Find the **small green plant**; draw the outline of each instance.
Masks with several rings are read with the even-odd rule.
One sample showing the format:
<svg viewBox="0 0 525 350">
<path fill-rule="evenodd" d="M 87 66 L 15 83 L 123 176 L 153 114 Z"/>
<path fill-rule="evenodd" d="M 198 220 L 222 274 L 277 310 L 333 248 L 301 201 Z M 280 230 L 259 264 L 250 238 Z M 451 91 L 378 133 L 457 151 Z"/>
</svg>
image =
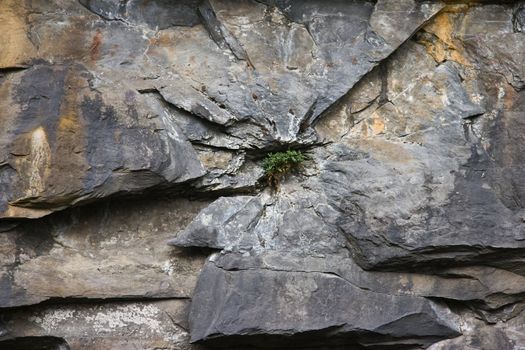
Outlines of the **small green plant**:
<svg viewBox="0 0 525 350">
<path fill-rule="evenodd" d="M 287 150 L 289 151 L 281 152 L 269 153 L 263 161 L 263 168 L 269 185 L 274 188 L 277 188 L 282 177 L 301 166 L 301 165 L 306 159 L 305 155 L 301 151 L 295 150 Z"/>
</svg>

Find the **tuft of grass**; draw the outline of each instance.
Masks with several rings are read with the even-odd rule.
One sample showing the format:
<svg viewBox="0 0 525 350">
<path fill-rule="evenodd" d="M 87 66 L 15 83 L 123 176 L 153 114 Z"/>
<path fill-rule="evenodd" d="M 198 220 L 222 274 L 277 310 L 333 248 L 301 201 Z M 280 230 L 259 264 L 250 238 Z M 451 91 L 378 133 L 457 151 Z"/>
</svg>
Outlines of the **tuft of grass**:
<svg viewBox="0 0 525 350">
<path fill-rule="evenodd" d="M 269 153 L 263 161 L 263 168 L 270 187 L 277 188 L 281 179 L 292 171 L 300 167 L 302 163 L 306 160 L 306 156 L 301 151 L 295 150 L 287 150 L 289 151 L 281 152 Z"/>
</svg>

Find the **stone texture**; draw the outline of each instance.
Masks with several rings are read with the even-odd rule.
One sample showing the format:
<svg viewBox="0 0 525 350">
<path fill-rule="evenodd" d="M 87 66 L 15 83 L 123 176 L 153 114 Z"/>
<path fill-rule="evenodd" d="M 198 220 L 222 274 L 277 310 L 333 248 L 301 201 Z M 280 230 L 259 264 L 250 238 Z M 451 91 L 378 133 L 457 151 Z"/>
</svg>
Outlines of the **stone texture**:
<svg viewBox="0 0 525 350">
<path fill-rule="evenodd" d="M 441 341 L 428 348 L 430 350 L 456 350 L 463 349 L 470 350 L 493 349 L 499 349 L 510 350 L 521 349 L 525 343 L 525 339 L 523 331 L 524 320 L 523 309 L 523 305 L 517 304 L 509 310 L 507 316 L 502 317 L 505 313 L 498 313 L 495 318 L 490 319 L 490 326 L 485 321 L 480 319 L 470 311 L 466 311 L 460 321 L 464 334 L 460 337 L 454 339 Z"/>
<path fill-rule="evenodd" d="M 51 210 L 60 209 L 73 204 L 122 192 L 132 192 L 167 182 L 182 182 L 201 176 L 204 172 L 193 149 L 180 130 L 167 122 L 165 118 L 146 118 L 151 111 L 145 108 L 141 95 L 131 89 L 115 96 L 111 93 L 104 95 L 111 105 L 89 87 L 94 77 L 82 65 L 37 64 L 19 74 L 8 76 L 2 85 L 7 87 L 6 95 L 12 97 L 7 99 L 2 118 L 2 151 L 0 163 L 4 164 L 2 172 L 11 181 L 2 196 L 4 201 L 1 208 L 3 215 L 9 217 L 40 216 Z M 10 115 L 9 111 L 19 111 Z"/>
<path fill-rule="evenodd" d="M 340 349 L 523 350 L 525 277 L 524 96 L 524 1 L 403 1 L 187 0 L 175 1 L 115 0 L 0 0 L 0 183 L 0 348 L 19 349 Z M 308 159 L 298 171 L 283 178 L 278 188 L 268 188 L 261 162 L 269 151 L 301 149 Z"/>
<path fill-rule="evenodd" d="M 165 243 L 172 229 L 183 226 L 205 202 L 194 202 L 156 198 L 147 200 L 123 201 L 117 200 L 66 211 L 34 222 L 22 223 L 15 228 L 1 234 L 0 257 L 0 307 L 11 307 L 32 304 L 51 299 L 59 300 L 69 298 L 94 299 L 183 298 L 190 298 L 205 256 L 197 254 L 189 255 L 182 251 L 168 248 Z"/>
<path fill-rule="evenodd" d="M 188 131 L 174 123 L 165 106 L 151 106 L 150 96 L 141 96 L 140 92 L 155 92 L 166 103 L 222 127 L 238 141 L 219 143 L 224 147 L 242 148 L 269 147 L 271 142 L 286 143 L 310 143 L 316 140 L 308 126 L 332 103 L 344 94 L 366 73 L 442 7 L 441 3 L 423 5 L 405 0 L 401 9 L 373 8 L 371 3 L 340 6 L 348 20 L 322 20 L 328 15 L 324 9 L 299 5 L 292 16 L 301 17 L 300 23 L 292 22 L 277 8 L 246 0 L 240 7 L 236 2 L 212 2 L 197 8 L 196 1 L 174 2 L 123 1 L 81 1 L 97 17 L 90 16 L 79 6 L 67 5 L 68 12 L 48 13 L 52 6 L 38 1 L 30 25 L 21 22 L 15 26 L 16 33 L 31 34 L 38 47 L 35 57 L 24 57 L 26 44 L 21 39 L 19 52 L 9 53 L 5 67 L 32 66 L 26 71 L 8 76 L 2 86 L 3 110 L 0 160 L 4 189 L 0 209 L 4 217 L 38 217 L 74 204 L 122 192 L 134 192 L 154 186 L 183 182 L 205 174 L 185 136 Z M 387 32 L 382 39 L 364 25 L 371 15 L 375 23 L 406 12 L 412 15 L 409 27 L 396 29 L 396 37 Z M 4 4 L 8 18 L 1 26 L 12 29 L 11 21 L 20 21 L 16 12 L 30 9 Z M 348 36 L 333 36 L 333 26 L 344 24 L 346 31 L 355 33 L 358 40 Z M 57 50 L 51 41 L 55 37 L 63 37 L 69 49 Z M 250 22 L 240 25 L 235 20 L 249 13 Z M 66 25 L 54 26 L 51 17 Z M 290 97 L 286 101 L 279 97 L 285 93 Z M 171 55 L 176 46 L 177 56 Z M 308 62 L 297 61 L 310 57 Z"/>
<path fill-rule="evenodd" d="M 488 256 L 501 265 L 523 253 L 522 236 L 525 231 L 521 203 L 522 191 L 514 179 L 519 178 L 523 139 L 509 130 L 503 136 L 499 123 L 514 125 L 513 131 L 520 129 L 523 106 L 521 96 L 500 76 L 480 73 L 477 69 L 447 61 L 435 68 L 432 61 L 417 44 L 410 43 L 405 47 L 412 54 L 402 54 L 403 50 L 399 50 L 387 66 L 388 103 L 373 105 L 370 109 L 350 116 L 359 126 L 339 133 L 351 149 L 362 151 L 358 159 L 327 165 L 326 180 L 335 185 L 329 189 L 340 199 L 342 184 L 348 184 L 349 193 L 363 193 L 359 198 L 349 199 L 360 209 L 359 218 L 347 218 L 344 229 L 359 247 L 355 252 L 363 266 L 391 268 L 397 264 L 413 266 L 420 261 L 433 261 L 437 264 L 455 264 L 476 261 L 485 263 Z M 418 77 L 406 75 L 405 71 L 417 72 Z M 502 152 L 506 154 L 506 164 L 500 162 Z M 371 176 L 375 179 L 373 183 L 366 180 Z M 443 16 L 456 16 L 444 12 Z M 510 262 L 507 267 L 517 267 Z M 483 70 L 491 69 L 482 65 Z"/>
<path fill-rule="evenodd" d="M 191 319 L 194 340 L 204 340 L 213 346 L 227 347 L 238 342 L 241 335 L 247 335 L 246 343 L 259 348 L 257 334 L 266 334 L 273 341 L 293 329 L 295 333 L 312 332 L 307 341 L 330 335 L 330 339 L 345 338 L 347 342 L 380 348 L 352 332 L 352 325 L 366 317 L 359 313 L 347 314 L 342 306 L 334 309 L 308 301 L 299 306 L 278 291 L 289 282 L 304 294 L 313 285 L 312 293 L 322 300 L 359 299 L 358 293 L 343 290 L 346 284 L 389 296 L 399 295 L 420 296 L 460 301 L 479 310 L 493 310 L 517 303 L 523 291 L 521 256 L 523 252 L 522 236 L 525 231 L 519 188 L 514 179 L 524 177 L 520 173 L 522 139 L 507 128 L 504 138 L 514 140 L 510 144 L 500 138 L 498 123 L 520 125 L 522 106 L 518 84 L 498 73 L 510 66 L 505 60 L 484 61 L 468 47 L 475 38 L 496 35 L 512 38 L 512 13 L 509 7 L 499 7 L 506 23 L 495 22 L 491 34 L 485 34 L 477 22 L 468 30 L 468 40 L 448 39 L 456 20 L 471 23 L 474 17 L 492 23 L 489 7 L 476 7 L 469 13 L 459 16 L 456 7 L 448 8 L 423 30 L 416 40 L 406 43 L 339 102 L 316 126 L 320 135 L 337 144 L 312 150 L 305 175 L 288 181 L 275 195 L 268 192 L 254 197 L 221 198 L 202 211 L 171 243 L 180 246 L 204 246 L 221 249 L 226 253 L 208 261 L 195 293 Z M 454 54 L 433 50 L 437 39 L 465 46 Z M 437 276 L 395 272 L 365 272 L 360 267 L 408 271 L 437 272 Z M 415 344 L 426 345 L 405 329 L 396 328 L 396 338 L 407 338 Z M 342 286 L 324 289 L 318 278 L 341 279 Z M 332 324 L 323 324 L 316 321 L 328 308 Z M 497 48 L 484 46 L 492 58 L 502 56 Z M 378 323 L 393 312 L 375 314 Z M 507 165 L 498 162 L 503 158 L 492 152 L 504 152 Z M 302 329 L 305 316 L 313 329 Z M 295 312 L 303 314 L 289 319 L 282 317 Z M 518 288 L 513 291 L 506 286 L 507 281 Z M 496 335 L 493 344 L 506 341 Z M 486 267 L 461 267 L 479 263 Z M 311 300 L 302 294 L 295 299 Z M 492 270 L 491 265 L 509 270 Z M 516 52 L 518 58 L 522 51 L 518 44 Z M 425 33 L 434 35 L 431 43 Z M 496 72 L 484 76 L 480 71 Z M 372 332 L 375 327 L 360 327 Z M 347 325 L 336 331 L 332 327 Z M 270 293 L 257 293 L 253 288 Z M 371 305 L 389 303 L 375 301 Z M 244 317 L 238 313 L 249 310 Z M 450 57 L 448 63 L 440 57 Z M 483 291 L 488 286 L 495 289 Z"/>
<path fill-rule="evenodd" d="M 7 312 L 4 318 L 7 330 L 7 335 L 0 343 L 0 348 L 4 345 L 17 345 L 25 338 L 32 337 L 28 343 L 36 349 L 41 349 L 43 341 L 37 337 L 54 337 L 60 339 L 67 344 L 67 348 L 72 350 L 81 349 L 97 350 L 108 349 L 156 349 L 183 350 L 196 349 L 188 344 L 188 338 L 186 314 L 188 302 L 181 300 L 171 300 L 169 301 L 145 302 L 138 303 L 130 302 L 119 302 L 107 303 L 102 305 L 94 304 L 65 305 L 59 306 L 50 305 L 37 307 L 31 310 L 20 310 Z M 66 349 L 65 345 L 62 347 L 54 347 L 49 349 Z"/>
<path fill-rule="evenodd" d="M 270 339 L 262 345 L 256 338 L 218 340 L 221 347 L 236 346 L 248 346 L 260 348 L 274 348 L 277 344 L 291 348 L 297 347 L 293 339 L 285 340 L 291 333 L 299 335 L 313 333 L 308 338 L 311 346 L 355 345 L 360 344 L 371 347 L 428 345 L 437 339 L 451 337 L 459 333 L 446 317 L 446 311 L 422 299 L 363 291 L 337 276 L 315 272 L 283 272 L 267 270 L 255 270 L 225 271 L 210 264 L 202 272 L 199 286 L 196 291 L 190 319 L 192 340 L 223 338 L 227 336 L 236 336 L 264 334 Z M 419 327 L 410 327 L 410 324 L 419 324 Z"/>
</svg>

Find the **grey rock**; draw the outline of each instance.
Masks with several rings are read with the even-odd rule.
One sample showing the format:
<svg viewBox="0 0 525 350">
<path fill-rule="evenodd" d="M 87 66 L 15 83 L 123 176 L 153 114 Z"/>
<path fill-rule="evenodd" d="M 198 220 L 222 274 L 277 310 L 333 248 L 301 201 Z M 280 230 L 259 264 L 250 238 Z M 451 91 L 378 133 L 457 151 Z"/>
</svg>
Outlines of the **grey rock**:
<svg viewBox="0 0 525 350">
<path fill-rule="evenodd" d="M 206 202 L 195 202 L 157 198 L 147 200 L 115 200 L 101 204 L 95 204 L 55 214 L 37 221 L 23 223 L 10 231 L 0 233 L 0 308 L 29 305 L 52 299 L 85 299 L 190 298 L 205 257 L 200 254 L 189 254 L 166 246 L 165 242 L 174 228 L 183 228 Z"/>
<path fill-rule="evenodd" d="M 175 2 L 163 0 L 154 2 L 143 0 L 119 1 L 121 0 L 80 0 L 80 3 L 93 12 L 107 20 L 118 20 L 135 24 L 147 25 L 153 29 L 164 29 L 173 26 L 192 26 L 197 25 L 200 21 L 197 12 L 198 0 L 184 0 Z"/>
<path fill-rule="evenodd" d="M 299 348 L 306 345 L 300 341 L 302 335 L 306 337 L 309 346 L 359 345 L 371 347 L 389 346 L 419 346 L 428 345 L 438 339 L 456 336 L 458 332 L 455 325 L 450 322 L 446 311 L 435 304 L 417 297 L 394 296 L 361 290 L 339 277 L 332 274 L 259 270 L 226 271 L 211 264 L 207 265 L 203 271 L 195 294 L 190 316 L 191 336 L 192 341 L 203 340 L 222 348 L 235 345 L 250 346 L 258 348 L 272 348 L 276 343 L 289 348 Z M 265 335 L 263 343 L 255 338 L 234 338 L 229 342 L 227 336 L 256 335 Z M 299 339 L 285 339 L 292 334 L 297 334 Z M 420 325 L 414 328 L 413 324 Z"/>
<path fill-rule="evenodd" d="M 222 198 L 218 199 L 200 213 L 188 227 L 169 243 L 176 246 L 183 247 L 199 246 L 238 252 L 257 252 L 269 250 L 292 252 L 299 255 L 315 255 L 337 254 L 344 250 L 345 240 L 338 232 L 331 227 L 329 220 L 338 213 L 326 204 L 326 199 L 318 196 L 314 192 L 301 188 L 302 192 L 281 193 L 279 197 L 271 198 L 267 192 L 257 196 Z"/>
<path fill-rule="evenodd" d="M 505 76 L 509 84 L 520 90 L 525 89 L 525 71 L 522 64 L 525 49 L 524 47 L 523 40 L 519 39 L 524 35 L 521 33 L 507 33 L 499 35 L 483 36 L 481 35 L 470 38 L 464 42 L 469 53 L 480 62 L 479 64 L 485 69 L 492 72 L 497 72 Z M 476 48 L 475 45 L 478 45 L 482 41 L 486 42 L 485 46 Z M 494 57 L 500 57 L 506 55 L 505 59 L 499 60 L 494 60 Z M 507 49 L 510 43 L 514 43 L 510 52 Z"/>
<path fill-rule="evenodd" d="M 471 311 L 465 310 L 460 321 L 465 331 L 462 336 L 454 339 L 446 340 L 437 343 L 428 348 L 430 350 L 469 350 L 498 349 L 511 350 L 520 349 L 525 342 L 525 338 L 523 334 L 523 323 L 524 319 L 523 308 L 521 305 L 521 309 L 514 310 L 510 320 L 491 320 L 489 324 L 475 317 Z"/>
<path fill-rule="evenodd" d="M 5 101 L 7 111 L 19 111 L 15 113 L 8 113 L 3 121 L 0 158 L 5 164 L 0 170 L 5 181 L 2 185 L 5 189 L 0 207 L 1 217 L 34 217 L 75 204 L 121 192 L 132 192 L 162 184 L 183 182 L 203 175 L 204 171 L 193 148 L 178 128 L 165 118 L 148 119 L 144 100 L 136 91 L 106 92 L 104 99 L 99 92 L 89 86 L 95 78 L 81 65 L 51 65 L 46 63 L 37 65 L 9 79 L 9 83 L 17 87 L 12 92 L 13 99 Z"/>
<path fill-rule="evenodd" d="M 220 199 L 199 214 L 171 243 L 183 246 L 203 246 L 222 250 L 207 262 L 196 288 L 191 314 L 192 340 L 226 348 L 235 345 L 258 348 L 277 346 L 363 346 L 379 349 L 391 340 L 377 328 L 361 324 L 368 317 L 360 313 L 348 314 L 338 301 L 350 295 L 352 300 L 359 300 L 361 293 L 393 299 L 385 305 L 401 305 L 400 298 L 428 299 L 453 300 L 476 310 L 489 322 L 515 308 L 523 293 L 522 236 L 524 230 L 519 186 L 511 179 L 520 172 L 522 139 L 501 125 L 514 125 L 516 132 L 522 128 L 515 111 L 522 110 L 520 97 L 501 75 L 479 76 L 476 71 L 453 60 L 436 64 L 436 57 L 423 45 L 411 41 L 404 44 L 384 64 L 383 68 L 372 72 L 316 126 L 321 136 L 334 143 L 311 151 L 304 173 L 290 176 L 275 193 L 264 192 L 254 197 Z M 425 347 L 448 334 L 425 334 L 410 333 L 421 320 L 407 321 L 389 308 L 375 318 L 392 317 L 390 330 L 404 346 Z M 487 327 L 487 344 L 512 344 L 505 332 Z M 453 308 L 457 314 L 448 314 L 445 319 L 457 325 L 470 319 L 463 310 Z M 386 301 L 367 296 L 362 299 L 372 308 Z M 221 216 L 221 210 L 228 201 L 236 214 Z M 357 324 L 374 336 L 357 334 L 353 328 Z M 253 210 L 238 210 L 255 201 L 259 205 Z M 443 340 L 437 344 L 460 344 L 460 340 Z M 286 342 L 288 334 L 294 334 L 293 345 Z M 317 300 L 331 300 L 317 309 Z M 356 98 L 362 107 L 350 108 Z M 461 342 L 468 338 L 471 331 L 464 331 Z M 383 272 L 366 271 L 362 268 L 388 270 Z M 488 70 L 483 61 L 474 61 Z M 309 298 L 310 285 L 315 301 Z M 328 309 L 330 317 L 322 317 Z M 507 130 L 504 136 L 498 130 Z"/>
<path fill-rule="evenodd" d="M 0 155 L 4 192 L 0 209 L 5 217 L 39 217 L 68 206 L 117 193 L 138 191 L 158 185 L 174 184 L 205 175 L 184 135 L 204 144 L 235 149 L 273 148 L 277 145 L 295 145 L 314 144 L 317 139 L 310 126 L 318 116 L 343 95 L 382 59 L 388 56 L 422 24 L 440 10 L 442 4 L 423 5 L 409 1 L 394 12 L 368 3 L 336 4 L 343 17 L 336 18 L 325 8 L 296 3 L 292 17 L 301 19 L 293 23 L 280 9 L 255 2 L 212 1 L 199 7 L 197 1 L 169 2 L 99 0 L 80 2 L 99 17 L 86 15 L 81 6 L 67 5 L 70 17 L 63 12 L 51 13 L 52 5 L 38 5 L 38 14 L 31 26 L 31 34 L 38 43 L 34 56 L 42 60 L 27 71 L 8 77 L 5 107 L 7 114 L 2 136 L 2 147 L 6 152 Z M 374 23 L 407 13 L 411 16 L 411 25 L 396 29 L 396 38 L 385 31 L 383 39 L 369 29 L 366 23 L 372 15 Z M 166 104 L 205 120 L 203 131 L 187 122 L 188 114 L 175 123 L 167 113 Z M 163 98 L 161 109 L 149 105 L 150 98 L 136 91 L 155 92 Z M 67 181 L 47 172 L 47 167 L 53 169 L 64 167 L 72 170 Z M 57 50 L 48 38 L 64 36 L 63 50 Z M 76 20 L 76 29 L 68 31 L 55 25 L 61 21 L 68 24 Z M 239 14 L 247 16 L 248 22 L 238 24 Z M 222 136 L 216 137 L 209 127 L 221 130 Z M 76 49 L 81 39 L 88 43 L 81 50 Z M 30 152 L 33 143 L 43 157 Z M 52 154 L 71 147 L 73 151 L 66 154 Z M 161 149 L 161 156 L 153 156 L 153 149 Z M 45 117 L 33 118 L 39 111 L 45 112 Z M 29 25 L 21 23 L 21 30 L 29 30 Z M 103 130 L 103 136 L 93 136 L 97 130 Z M 50 85 L 51 76 L 56 77 L 56 84 Z M 36 145 L 36 139 L 47 141 Z M 58 123 L 65 118 L 69 124 Z"/>
<path fill-rule="evenodd" d="M 431 298 L 460 301 L 484 311 L 491 312 L 519 302 L 525 288 L 524 277 L 510 272 L 489 267 L 465 267 L 442 269 L 433 274 L 393 272 L 365 271 L 350 258 L 344 255 L 319 257 L 310 256 L 304 257 L 285 251 L 267 251 L 258 254 L 234 253 L 222 254 L 214 257 L 213 262 L 216 266 L 229 271 L 248 270 L 266 270 L 287 272 L 323 273 L 338 276 L 353 285 L 361 289 L 394 296 L 419 296 Z"/>
<path fill-rule="evenodd" d="M 397 47 L 408 39 L 403 33 L 409 32 L 413 33 L 420 27 L 416 24 L 422 19 L 428 19 L 434 16 L 437 12 L 443 8 L 443 4 L 441 1 L 431 2 L 419 2 L 415 0 L 404 0 L 395 2 L 384 0 L 379 0 L 375 5 L 374 11 L 370 19 L 370 26 L 373 31 L 393 48 Z"/>
<path fill-rule="evenodd" d="M 218 46 L 224 49 L 229 48 L 237 59 L 247 61 L 249 59 L 242 46 L 234 36 L 232 36 L 229 32 L 221 23 L 217 18 L 214 10 L 209 1 L 204 1 L 199 8 L 199 13 L 203 20 L 204 24 L 212 39 L 216 42 Z"/>
<path fill-rule="evenodd" d="M 75 349 L 171 349 L 221 348 L 370 349 L 490 349 L 521 350 L 524 344 L 525 234 L 524 140 L 523 1 L 326 1 L 262 0 L 156 1 L 134 0 L 29 1 L 1 0 L 0 13 L 0 255 L 0 347 L 29 347 L 38 342 Z M 302 168 L 282 179 L 280 187 L 266 190 L 261 161 L 269 151 L 302 149 L 309 157 Z M 191 297 L 190 328 L 187 323 Z M 133 200 L 123 194 L 142 197 Z"/>
<path fill-rule="evenodd" d="M 192 246 L 222 249 L 233 246 L 241 250 L 245 244 L 250 249 L 255 243 L 255 237 L 251 237 L 243 235 L 244 231 L 249 230 L 252 225 L 255 225 L 262 214 L 263 204 L 260 198 L 248 196 L 237 196 L 232 198 L 223 197 L 217 200 L 203 210 L 199 214 L 183 232 L 174 239 L 169 241 L 168 244 L 183 247 L 190 247 Z M 244 237 L 250 241 L 245 242 Z"/>
<path fill-rule="evenodd" d="M 525 32 L 525 5 L 521 4 L 522 5 L 518 5 L 514 13 L 514 30 L 517 32 Z"/>
<path fill-rule="evenodd" d="M 445 63 L 435 69 L 424 60 L 410 63 L 396 54 L 392 61 L 403 67 L 415 64 L 422 77 L 420 82 L 409 83 L 411 76 L 401 77 L 389 68 L 388 81 L 407 79 L 404 85 L 410 87 L 399 94 L 390 94 L 390 103 L 380 106 L 372 106 L 370 111 L 365 111 L 354 117 L 361 120 L 361 127 L 347 131 L 344 137 L 348 146 L 365 152 L 356 159 L 349 159 L 336 155 L 318 154 L 325 170 L 321 174 L 322 186 L 331 202 L 341 213 L 339 226 L 349 239 L 355 256 L 362 266 L 392 269 L 396 266 L 414 266 L 419 262 L 441 264 L 483 263 L 485 256 L 498 256 L 499 266 L 515 266 L 513 259 L 521 254 L 523 247 L 521 237 L 524 231 L 523 222 L 520 218 L 521 209 L 505 199 L 521 193 L 520 186 L 512 187 L 513 181 L 498 170 L 504 165 L 497 165 L 490 160 L 499 158 L 493 152 L 499 147 L 506 148 L 509 171 L 515 174 L 516 168 L 509 164 L 521 164 L 521 151 L 510 151 L 515 147 L 521 147 L 521 140 L 508 144 L 497 136 L 497 127 L 491 115 L 498 115 L 499 122 L 508 123 L 515 118 L 514 107 L 503 112 L 496 101 L 479 100 L 477 104 L 472 102 L 472 96 L 487 94 L 482 86 L 474 87 L 478 92 L 467 92 L 470 87 L 462 86 L 458 71 L 454 64 Z M 420 48 L 410 43 L 405 47 L 414 53 L 402 57 L 417 56 Z M 419 115 L 417 126 L 408 116 Z M 439 104 L 433 96 L 436 92 L 441 95 Z M 358 139 L 363 137 L 368 138 L 362 147 Z M 486 149 L 489 138 L 491 144 L 500 146 Z M 511 131 L 503 138 L 515 139 Z M 348 195 L 344 195 L 344 188 L 348 189 Z M 375 150 L 368 152 L 372 144 Z M 487 115 L 477 119 L 480 114 Z"/>
<path fill-rule="evenodd" d="M 163 301 L 121 302 L 72 304 L 40 306 L 30 309 L 17 309 L 9 311 L 4 314 L 10 334 L 8 338 L 0 338 L 0 346 L 11 344 L 15 346 L 20 345 L 9 349 L 34 349 L 40 349 L 67 350 L 86 349 L 91 350 L 136 348 L 149 349 L 160 348 L 170 350 L 196 350 L 188 342 L 189 335 L 187 331 L 187 318 L 188 300 L 165 300 Z M 43 346 L 45 338 L 51 338 L 55 347 L 43 348 L 36 345 Z M 58 340 L 61 347 L 56 347 Z M 26 347 L 22 347 L 24 339 Z"/>
</svg>

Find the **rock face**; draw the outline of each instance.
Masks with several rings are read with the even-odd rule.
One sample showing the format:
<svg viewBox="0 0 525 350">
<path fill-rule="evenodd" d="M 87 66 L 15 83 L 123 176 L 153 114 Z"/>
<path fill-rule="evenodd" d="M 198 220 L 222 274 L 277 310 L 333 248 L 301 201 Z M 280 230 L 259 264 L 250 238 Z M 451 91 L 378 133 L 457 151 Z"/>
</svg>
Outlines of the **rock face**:
<svg viewBox="0 0 525 350">
<path fill-rule="evenodd" d="M 0 302 L 3 308 L 32 304 L 48 300 L 77 297 L 95 299 L 128 299 L 145 297 L 152 298 L 190 298 L 205 255 L 193 254 L 188 256 L 184 251 L 168 248 L 165 243 L 173 229 L 180 228 L 207 202 L 154 198 L 156 199 L 127 201 L 116 200 L 97 205 L 93 204 L 65 212 L 34 222 L 25 222 L 2 234 L 2 257 L 0 285 Z"/>
<path fill-rule="evenodd" d="M 525 54 L 525 2 L 417 1 L 165 0 L 53 0 L 21 1 L 0 1 L 0 182 L 0 349 L 346 349 L 517 350 L 525 348 Z M 308 157 L 299 170 L 284 177 L 277 188 L 268 187 L 261 161 L 271 151 L 299 149 Z"/>
</svg>

